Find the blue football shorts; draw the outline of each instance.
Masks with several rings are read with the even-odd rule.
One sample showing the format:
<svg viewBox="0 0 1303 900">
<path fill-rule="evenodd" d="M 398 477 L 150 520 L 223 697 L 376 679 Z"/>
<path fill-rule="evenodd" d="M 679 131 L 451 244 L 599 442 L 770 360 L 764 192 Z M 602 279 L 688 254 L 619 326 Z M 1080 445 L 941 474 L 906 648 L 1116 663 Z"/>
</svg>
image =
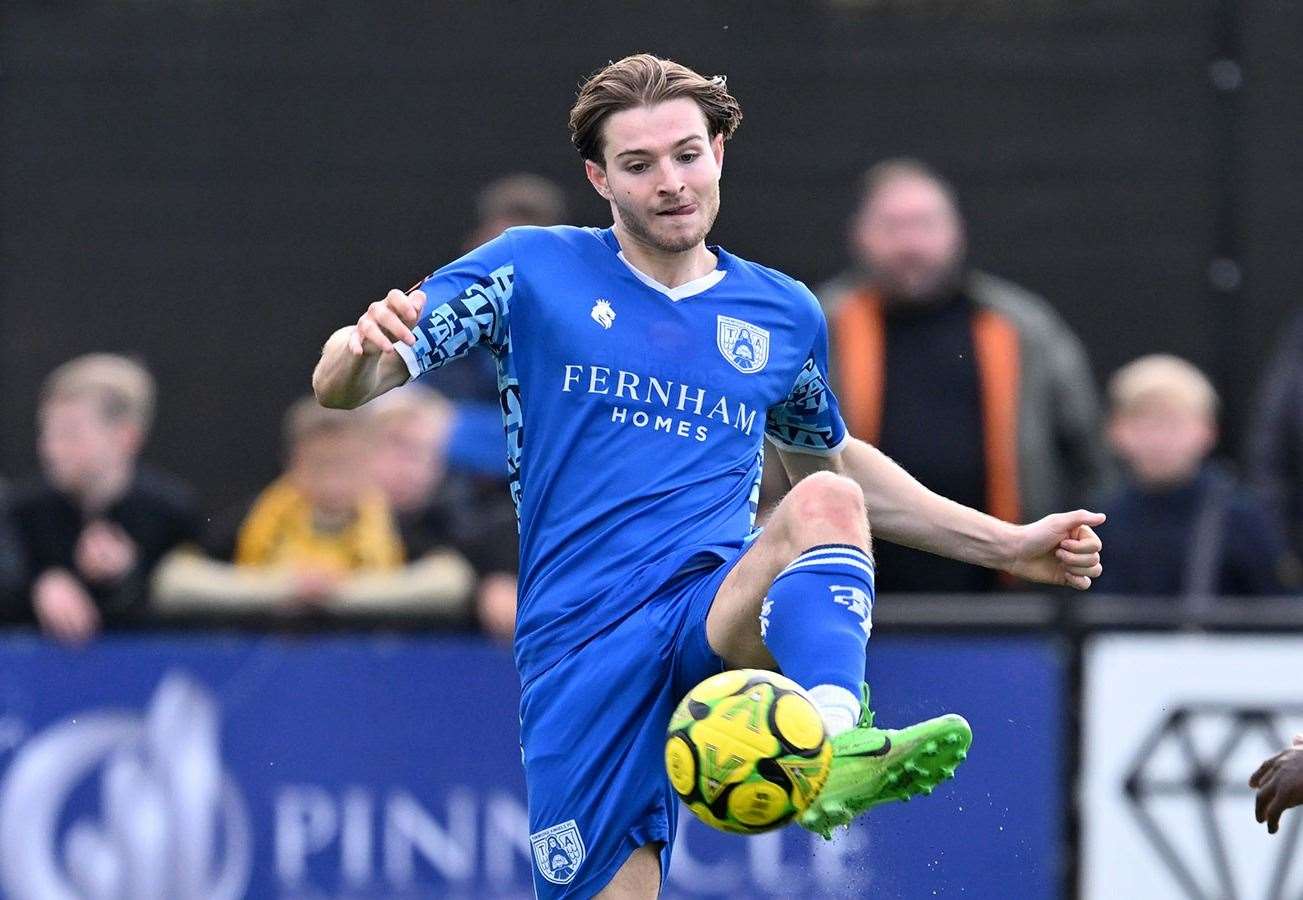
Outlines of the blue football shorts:
<svg viewBox="0 0 1303 900">
<path fill-rule="evenodd" d="M 674 707 L 695 684 L 725 668 L 706 640 L 706 616 L 719 587 L 750 544 L 707 547 L 678 570 L 642 573 L 615 589 L 645 591 L 648 600 L 526 684 L 521 696 L 521 746 L 526 775 L 534 885 L 538 898 L 590 898 L 607 885 L 635 848 L 659 841 L 662 884 L 668 871 L 679 803 L 665 772 L 664 749 L 668 723 Z"/>
</svg>

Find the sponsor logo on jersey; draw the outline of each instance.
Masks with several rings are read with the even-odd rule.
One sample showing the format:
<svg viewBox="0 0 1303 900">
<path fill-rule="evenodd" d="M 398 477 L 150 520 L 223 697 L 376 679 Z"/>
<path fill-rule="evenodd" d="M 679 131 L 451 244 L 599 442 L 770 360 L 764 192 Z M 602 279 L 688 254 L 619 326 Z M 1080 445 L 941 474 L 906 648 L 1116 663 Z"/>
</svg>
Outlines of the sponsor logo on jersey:
<svg viewBox="0 0 1303 900">
<path fill-rule="evenodd" d="M 763 370 L 769 358 L 770 332 L 743 320 L 721 315 L 717 315 L 717 346 L 724 358 L 735 368 L 745 374 L 752 374 Z"/>
<path fill-rule="evenodd" d="M 727 425 L 748 436 L 752 434 L 757 422 L 757 410 L 727 396 L 713 393 L 703 388 L 605 366 L 566 364 L 563 369 L 561 393 L 587 393 L 632 401 L 631 405 L 612 404 L 610 416 L 613 423 L 630 425 L 704 442 L 708 437 L 710 420 Z M 762 427 L 765 418 L 759 416 Z"/>
<path fill-rule="evenodd" d="M 572 819 L 530 835 L 530 840 L 537 869 L 547 881 L 557 884 L 568 884 L 573 880 L 586 855 L 585 847 L 576 821 Z"/>
<path fill-rule="evenodd" d="M 614 321 L 616 314 L 608 300 L 599 298 L 593 307 L 590 314 L 594 321 L 605 329 L 610 329 Z"/>
</svg>

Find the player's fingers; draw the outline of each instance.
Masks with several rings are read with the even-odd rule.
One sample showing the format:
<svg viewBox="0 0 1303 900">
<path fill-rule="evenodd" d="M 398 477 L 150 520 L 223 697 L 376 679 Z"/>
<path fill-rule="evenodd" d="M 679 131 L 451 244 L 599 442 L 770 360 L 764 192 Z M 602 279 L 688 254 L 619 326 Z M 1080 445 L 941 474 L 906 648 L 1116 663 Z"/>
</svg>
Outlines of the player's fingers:
<svg viewBox="0 0 1303 900">
<path fill-rule="evenodd" d="M 1274 794 L 1273 785 L 1272 781 L 1268 778 L 1259 789 L 1255 798 L 1255 820 L 1260 823 L 1265 821 L 1266 815 L 1266 811 Z"/>
<path fill-rule="evenodd" d="M 388 338 L 374 321 L 367 316 L 363 316 L 359 321 L 357 327 L 357 332 L 365 350 L 369 348 L 374 351 L 387 354 L 395 353 L 392 340 Z"/>
<path fill-rule="evenodd" d="M 348 344 L 350 352 L 355 356 L 362 356 L 365 352 L 358 328 L 355 326 L 352 330 L 349 336 Z"/>
<path fill-rule="evenodd" d="M 1061 513 L 1050 517 L 1050 522 L 1056 531 L 1077 539 L 1087 539 L 1087 532 L 1078 533 L 1078 529 L 1085 527 L 1088 531 L 1091 526 L 1102 524 L 1105 520 L 1104 514 L 1079 509 L 1071 512 Z M 1093 531 L 1088 533 L 1093 535 Z"/>
<path fill-rule="evenodd" d="M 1083 567 L 1087 568 L 1100 564 L 1100 556 L 1098 552 L 1069 552 L 1061 548 L 1056 553 L 1056 557 L 1065 565 L 1071 567 Z"/>
<path fill-rule="evenodd" d="M 1099 552 L 1102 548 L 1102 542 L 1096 534 L 1091 529 L 1079 529 L 1077 536 L 1067 538 L 1060 542 L 1060 547 L 1071 552 L 1084 553 Z"/>
<path fill-rule="evenodd" d="M 1091 566 L 1077 567 L 1073 566 L 1067 567 L 1066 571 L 1071 575 L 1093 579 L 1099 577 L 1102 573 L 1102 565 L 1098 563 Z"/>
<path fill-rule="evenodd" d="M 1272 778 L 1279 767 L 1286 757 L 1288 751 L 1281 751 L 1264 761 L 1257 769 L 1252 777 L 1257 780 L 1258 784 L 1250 786 L 1258 786 L 1265 783 Z"/>
<path fill-rule="evenodd" d="M 390 292 L 386 299 L 387 304 L 392 308 L 407 327 L 414 327 L 419 318 L 426 301 L 426 296 L 424 292 L 419 290 L 414 290 L 408 294 L 395 290 Z"/>
<path fill-rule="evenodd" d="M 1091 578 L 1084 575 L 1078 575 L 1070 573 L 1066 573 L 1064 579 L 1066 585 L 1080 591 L 1088 590 L 1091 585 Z"/>
<path fill-rule="evenodd" d="M 406 292 L 395 289 L 389 291 L 383 302 L 385 307 L 389 309 L 406 327 L 414 324 L 414 315 L 413 310 L 414 302 Z"/>
<path fill-rule="evenodd" d="M 1249 778 L 1249 787 L 1257 789 L 1263 782 L 1273 769 L 1278 755 L 1270 758 L 1261 763 L 1257 769 L 1253 772 Z"/>
<path fill-rule="evenodd" d="M 1281 793 L 1277 793 L 1269 804 L 1266 810 L 1266 816 L 1269 834 L 1274 834 L 1278 832 L 1280 819 L 1287 806 Z"/>
<path fill-rule="evenodd" d="M 372 304 L 367 314 L 392 341 L 399 341 L 412 346 L 415 342 L 415 338 L 410 329 L 393 309 L 385 301 Z"/>
</svg>

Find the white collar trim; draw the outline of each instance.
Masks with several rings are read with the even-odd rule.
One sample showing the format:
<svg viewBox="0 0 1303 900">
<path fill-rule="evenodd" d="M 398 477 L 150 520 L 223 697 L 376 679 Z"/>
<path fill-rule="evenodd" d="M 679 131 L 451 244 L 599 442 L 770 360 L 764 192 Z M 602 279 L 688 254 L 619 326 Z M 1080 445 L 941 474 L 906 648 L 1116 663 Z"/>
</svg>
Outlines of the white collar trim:
<svg viewBox="0 0 1303 900">
<path fill-rule="evenodd" d="M 717 284 L 727 274 L 725 269 L 717 269 L 701 277 L 674 288 L 668 287 L 643 272 L 630 263 L 622 250 L 617 253 L 619 259 L 642 283 L 666 296 L 672 301 L 676 302 L 704 292 Z"/>
</svg>

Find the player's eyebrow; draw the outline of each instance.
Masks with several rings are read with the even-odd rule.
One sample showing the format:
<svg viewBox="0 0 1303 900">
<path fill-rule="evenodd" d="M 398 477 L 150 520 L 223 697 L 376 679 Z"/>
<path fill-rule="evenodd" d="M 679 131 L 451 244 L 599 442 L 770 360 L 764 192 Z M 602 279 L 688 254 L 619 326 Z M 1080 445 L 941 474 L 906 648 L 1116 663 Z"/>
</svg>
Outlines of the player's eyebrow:
<svg viewBox="0 0 1303 900">
<path fill-rule="evenodd" d="M 635 148 L 618 153 L 615 158 L 619 159 L 626 156 L 650 156 L 654 155 L 652 151 L 640 148 Z M 696 134 L 681 139 L 675 143 L 671 149 L 676 149 L 686 144 L 696 141 L 706 141 L 703 135 Z"/>
</svg>

